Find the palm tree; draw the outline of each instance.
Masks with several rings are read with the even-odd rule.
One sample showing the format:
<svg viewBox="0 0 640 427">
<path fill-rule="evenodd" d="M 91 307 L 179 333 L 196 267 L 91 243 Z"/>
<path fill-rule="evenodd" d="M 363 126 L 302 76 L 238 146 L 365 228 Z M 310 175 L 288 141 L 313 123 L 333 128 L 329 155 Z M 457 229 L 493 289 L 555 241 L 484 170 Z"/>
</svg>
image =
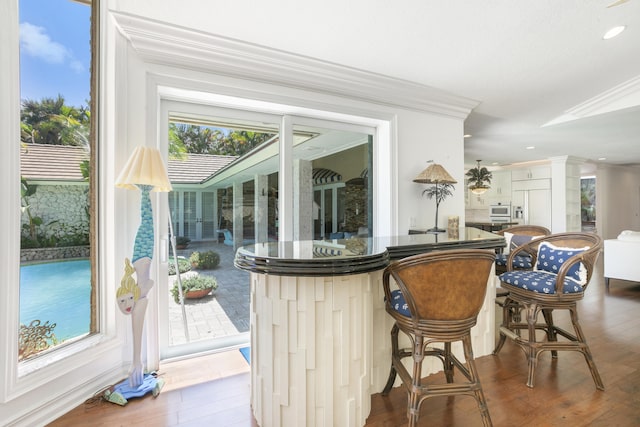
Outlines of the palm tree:
<svg viewBox="0 0 640 427">
<path fill-rule="evenodd" d="M 79 108 L 65 105 L 65 100 L 61 94 L 56 98 L 43 98 L 39 101 L 26 99 L 22 101 L 21 118 L 21 142 L 26 143 L 34 143 L 58 145 L 88 146 L 90 118 L 90 113 L 88 109 L 83 107 Z"/>
<path fill-rule="evenodd" d="M 452 196 L 452 192 L 454 189 L 454 184 L 442 183 L 443 184 L 436 183 L 436 184 L 424 190 L 422 194 L 427 196 L 430 199 L 435 198 L 436 203 L 435 224 L 436 224 L 434 228 L 428 231 L 445 231 L 437 228 L 438 220 L 438 216 L 439 204 L 445 199 L 450 196 Z"/>
</svg>

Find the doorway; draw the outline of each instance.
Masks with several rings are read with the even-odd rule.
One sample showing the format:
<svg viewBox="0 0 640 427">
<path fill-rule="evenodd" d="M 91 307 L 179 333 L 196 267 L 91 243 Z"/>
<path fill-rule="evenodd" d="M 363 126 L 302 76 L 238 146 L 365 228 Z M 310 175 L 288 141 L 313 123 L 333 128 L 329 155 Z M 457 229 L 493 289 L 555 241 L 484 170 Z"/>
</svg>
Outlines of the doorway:
<svg viewBox="0 0 640 427">
<path fill-rule="evenodd" d="M 220 260 L 219 265 L 207 270 L 192 268 L 165 278 L 159 295 L 159 339 L 161 360 L 249 345 L 250 289 L 249 273 L 233 266 L 235 251 L 241 246 L 286 240 L 282 231 L 284 225 L 293 230 L 294 239 L 330 238 L 329 232 L 345 230 L 347 206 L 344 182 L 323 187 L 321 207 L 327 233 L 319 236 L 314 235 L 314 191 L 313 170 L 329 165 L 348 181 L 357 178 L 362 180 L 362 172 L 370 167 L 374 128 L 351 124 L 291 116 L 287 117 L 233 109 L 166 101 L 162 109 L 166 122 L 168 149 L 170 154 L 168 170 L 174 191 L 169 194 L 169 215 L 174 225 L 174 235 L 190 239 L 187 248 L 175 250 L 180 263 L 188 266 L 194 253 L 215 252 Z M 214 277 L 217 284 L 215 291 L 198 300 L 185 299 L 184 304 L 174 298 L 171 291 L 176 284 L 179 273 L 181 280 L 196 276 Z M 358 199 L 361 224 L 349 223 L 356 228 L 369 229 L 373 217 L 368 193 Z M 283 171 L 281 163 L 282 150 L 289 151 L 290 162 Z M 288 136 L 282 136 L 281 127 L 286 122 L 290 123 Z M 283 206 L 293 206 L 287 216 L 283 216 Z M 288 183 L 283 174 L 291 177 Z"/>
</svg>

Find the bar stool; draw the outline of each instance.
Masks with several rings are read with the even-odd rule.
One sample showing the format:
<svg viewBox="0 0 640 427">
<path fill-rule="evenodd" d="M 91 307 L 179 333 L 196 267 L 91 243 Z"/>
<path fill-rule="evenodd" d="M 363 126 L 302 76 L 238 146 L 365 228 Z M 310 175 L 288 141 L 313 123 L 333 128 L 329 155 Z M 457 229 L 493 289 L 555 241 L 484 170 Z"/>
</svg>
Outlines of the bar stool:
<svg viewBox="0 0 640 427">
<path fill-rule="evenodd" d="M 497 231 L 495 234 L 504 236 L 506 241 L 507 247 L 501 252 L 496 255 L 495 266 L 495 274 L 498 276 L 507 271 L 507 262 L 510 252 L 515 250 L 519 245 L 541 237 L 546 236 L 551 234 L 550 230 L 545 227 L 536 225 L 518 225 Z M 520 323 L 522 307 L 509 297 L 509 292 L 500 286 L 496 287 L 496 304 L 502 308 L 503 314 L 503 324 Z M 511 264 L 513 269 L 532 269 L 532 260 L 530 255 L 523 251 L 512 258 Z M 494 354 L 499 352 L 505 341 L 505 337 L 502 335 L 494 350 Z"/>
<path fill-rule="evenodd" d="M 576 302 L 584 298 L 584 293 L 592 277 L 594 265 L 602 249 L 602 240 L 597 234 L 573 232 L 553 234 L 521 245 L 509 255 L 509 260 L 520 253 L 528 253 L 532 258 L 533 269 L 527 270 L 516 270 L 507 262 L 508 271 L 499 276 L 503 288 L 509 292 L 509 298 L 521 307 L 526 314 L 525 322 L 504 321 L 500 328 L 500 342 L 493 354 L 498 353 L 505 339 L 510 338 L 524 350 L 528 361 L 528 371 L 527 386 L 534 387 L 535 370 L 540 352 L 550 351 L 553 359 L 557 358 L 557 351 L 576 351 L 582 353 L 588 365 L 597 389 L 604 390 L 604 386 L 579 323 Z M 555 324 L 552 315 L 554 310 L 568 310 L 574 331 L 568 331 Z M 535 331 L 543 331 L 545 339 L 539 340 Z M 527 338 L 519 336 L 521 330 L 529 331 Z M 540 313 L 543 313 L 543 321 L 538 319 Z"/>
<path fill-rule="evenodd" d="M 477 400 L 484 426 L 492 426 L 491 420 L 475 365 L 471 342 L 470 330 L 475 325 L 486 294 L 487 282 L 494 264 L 495 252 L 486 250 L 472 249 L 431 252 L 402 259 L 389 265 L 383 273 L 383 284 L 385 295 L 385 310 L 396 320 L 391 330 L 392 352 L 392 362 L 389 378 L 381 395 L 387 395 L 391 389 L 398 373 L 408 393 L 408 417 L 410 426 L 417 425 L 421 403 L 427 398 L 436 396 L 471 395 Z M 428 384 L 421 378 L 422 364 L 425 356 L 435 356 L 441 360 L 447 382 L 443 384 Z M 462 341 L 464 364 L 451 352 L 451 342 Z M 400 348 L 398 338 L 399 330 L 411 339 L 412 348 Z M 467 378 L 467 382 L 454 382 L 454 366 Z M 402 359 L 411 356 L 413 360 L 412 375 L 403 364 Z M 390 280 L 392 276 L 399 289 L 392 290 Z M 443 348 L 431 347 L 433 343 L 442 343 Z"/>
</svg>

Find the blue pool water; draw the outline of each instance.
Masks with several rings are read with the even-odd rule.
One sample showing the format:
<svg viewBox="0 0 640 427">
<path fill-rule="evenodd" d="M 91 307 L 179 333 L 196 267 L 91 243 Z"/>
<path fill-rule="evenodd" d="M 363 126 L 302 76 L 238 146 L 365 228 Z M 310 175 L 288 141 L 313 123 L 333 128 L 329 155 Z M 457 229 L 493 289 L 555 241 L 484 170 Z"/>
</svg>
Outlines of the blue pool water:
<svg viewBox="0 0 640 427">
<path fill-rule="evenodd" d="M 89 260 L 65 261 L 21 266 L 20 275 L 20 324 L 29 325 L 34 319 L 40 319 L 42 324 L 48 320 L 50 324 L 57 323 L 53 331 L 58 340 L 62 341 L 88 333 L 90 324 L 90 279 L 91 273 Z"/>
</svg>

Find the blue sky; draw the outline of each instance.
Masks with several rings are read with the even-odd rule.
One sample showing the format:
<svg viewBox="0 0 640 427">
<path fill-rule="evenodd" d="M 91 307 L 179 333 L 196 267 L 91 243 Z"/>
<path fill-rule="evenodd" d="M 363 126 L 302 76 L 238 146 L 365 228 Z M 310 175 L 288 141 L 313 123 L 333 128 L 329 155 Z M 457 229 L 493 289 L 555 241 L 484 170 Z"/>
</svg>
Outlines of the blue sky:
<svg viewBox="0 0 640 427">
<path fill-rule="evenodd" d="M 90 84 L 90 6 L 69 0 L 20 0 L 20 43 L 21 99 L 40 100 L 44 98 L 57 98 L 59 93 L 65 98 L 65 104 L 78 107 L 88 105 Z"/>
</svg>

